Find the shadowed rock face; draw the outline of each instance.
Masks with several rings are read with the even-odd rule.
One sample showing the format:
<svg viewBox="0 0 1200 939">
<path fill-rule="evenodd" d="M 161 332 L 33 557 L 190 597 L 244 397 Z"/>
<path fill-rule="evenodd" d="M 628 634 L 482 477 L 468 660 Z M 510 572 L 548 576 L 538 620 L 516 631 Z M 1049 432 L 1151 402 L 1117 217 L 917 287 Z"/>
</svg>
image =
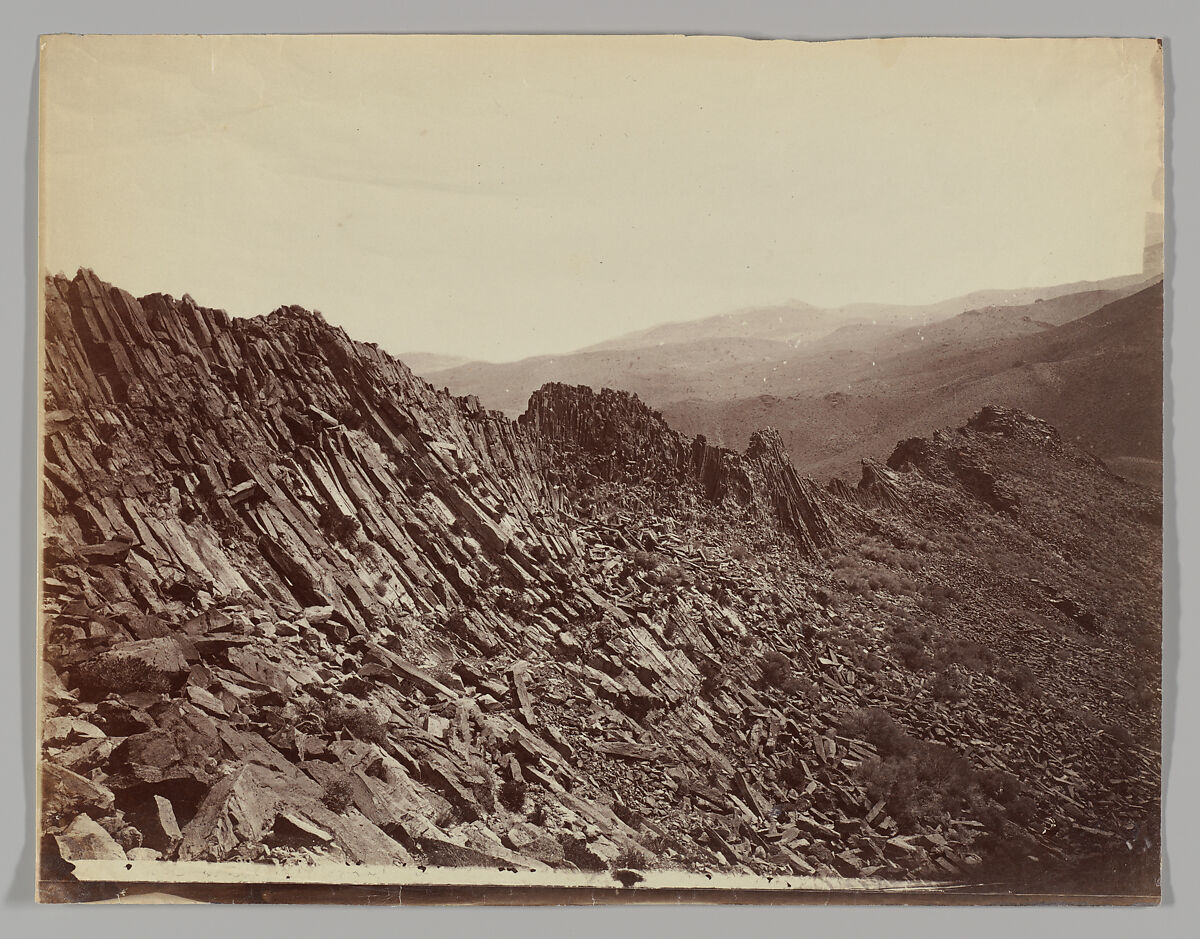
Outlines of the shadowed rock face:
<svg viewBox="0 0 1200 939">
<path fill-rule="evenodd" d="M 773 430 L 758 431 L 741 454 L 677 433 L 632 394 L 551 384 L 537 391 L 519 423 L 434 389 L 395 360 L 295 306 L 247 320 L 159 294 L 137 299 L 85 272 L 46 281 L 43 431 L 44 849 L 69 861 L 94 857 L 434 865 L 629 872 L 655 866 L 772 876 L 972 878 L 1077 867 L 1085 857 L 1119 857 L 1140 878 L 1157 859 L 1157 751 L 1135 741 L 1156 739 L 1159 501 L 1063 444 L 1047 425 L 1019 413 L 987 408 L 963 429 L 900 445 L 887 467 L 866 463 L 861 486 L 821 489 L 797 474 Z"/>
<path fill-rule="evenodd" d="M 470 569 L 493 564 L 524 583 L 538 581 L 528 550 L 537 548 L 558 559 L 571 555 L 571 543 L 553 523 L 530 524 L 551 497 L 540 471 L 541 456 L 509 422 L 468 400 L 455 403 L 374 347 L 357 344 L 316 316 L 291 307 L 248 321 L 155 294 L 142 303 L 82 272 L 72 281 L 58 278 L 47 283 L 47 494 L 56 532 L 78 544 L 123 536 L 139 543 L 158 569 L 204 580 L 210 595 L 250 590 L 269 602 L 331 603 L 345 624 L 358 631 L 385 606 L 376 587 L 385 576 L 387 596 L 412 610 L 430 610 L 469 590 Z M 217 545 L 222 525 L 258 541 L 259 558 L 233 557 Z M 378 548 L 366 562 L 349 549 L 364 539 Z M 420 549 L 430 539 L 453 546 L 440 553 Z M 172 510 L 159 519 L 150 507 L 164 505 Z M 463 539 L 470 539 L 481 552 L 473 556 Z"/>
</svg>

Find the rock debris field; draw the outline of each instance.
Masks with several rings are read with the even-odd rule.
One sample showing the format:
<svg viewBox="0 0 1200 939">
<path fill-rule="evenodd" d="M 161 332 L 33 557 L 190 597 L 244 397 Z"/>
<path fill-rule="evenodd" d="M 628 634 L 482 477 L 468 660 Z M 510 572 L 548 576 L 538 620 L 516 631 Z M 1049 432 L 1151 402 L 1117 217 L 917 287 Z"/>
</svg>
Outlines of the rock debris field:
<svg viewBox="0 0 1200 939">
<path fill-rule="evenodd" d="M 1055 889 L 1156 897 L 1159 868 L 1161 497 L 1113 474 L 1033 416 L 995 405 L 959 427 L 899 443 L 888 462 L 865 461 L 860 484 L 821 484 L 797 475 L 777 434 L 763 428 L 740 455 L 676 433 L 633 395 L 546 384 L 518 422 L 433 388 L 396 360 L 297 307 L 245 319 L 158 294 L 137 299 L 83 271 L 46 281 L 43 437 L 41 879 L 69 883 L 73 861 L 104 859 L 363 865 L 601 874 L 626 887 L 663 872 L 989 885 L 1052 885 Z"/>
</svg>

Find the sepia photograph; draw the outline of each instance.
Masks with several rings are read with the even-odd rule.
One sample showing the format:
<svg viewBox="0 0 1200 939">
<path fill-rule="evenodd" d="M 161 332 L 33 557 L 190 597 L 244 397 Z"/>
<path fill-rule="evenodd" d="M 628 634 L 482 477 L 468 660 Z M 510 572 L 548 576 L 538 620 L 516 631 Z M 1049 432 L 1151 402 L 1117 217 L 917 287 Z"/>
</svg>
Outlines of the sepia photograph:
<svg viewBox="0 0 1200 939">
<path fill-rule="evenodd" d="M 709 36 L 364 35 L 54 35 L 41 38 L 38 142 L 39 392 L 38 406 L 37 891 L 41 903 L 71 903 L 141 893 L 211 902 L 1157 904 L 1161 894 L 1165 122 L 1162 42 L 1153 38 L 764 40 Z"/>
</svg>

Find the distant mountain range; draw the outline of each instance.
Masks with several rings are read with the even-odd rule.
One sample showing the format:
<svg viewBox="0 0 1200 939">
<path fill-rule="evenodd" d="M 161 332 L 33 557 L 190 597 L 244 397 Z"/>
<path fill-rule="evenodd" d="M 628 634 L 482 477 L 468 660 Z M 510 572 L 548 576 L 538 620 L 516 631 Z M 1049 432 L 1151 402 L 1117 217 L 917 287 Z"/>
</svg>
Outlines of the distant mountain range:
<svg viewBox="0 0 1200 939">
<path fill-rule="evenodd" d="M 472 361 L 469 357 L 429 353 L 413 352 L 403 354 L 400 358 L 412 369 L 420 374 L 427 374 L 464 365 Z"/>
<path fill-rule="evenodd" d="M 853 305 L 829 310 L 797 302 L 652 327 L 563 355 L 534 357 L 510 363 L 450 362 L 450 357 L 413 354 L 403 357 L 419 374 L 459 395 L 476 394 L 484 404 L 518 416 L 537 387 L 552 381 L 632 391 L 661 412 L 675 428 L 736 449 L 744 448 L 753 429 L 775 426 L 802 473 L 854 477 L 863 456 L 885 456 L 898 438 L 929 433 L 990 402 L 1024 408 L 1057 424 L 1065 435 L 1108 461 L 1117 470 L 1157 487 L 1161 478 L 1162 280 L 1138 274 L 1101 281 L 1012 290 L 987 290 L 923 306 Z"/>
</svg>

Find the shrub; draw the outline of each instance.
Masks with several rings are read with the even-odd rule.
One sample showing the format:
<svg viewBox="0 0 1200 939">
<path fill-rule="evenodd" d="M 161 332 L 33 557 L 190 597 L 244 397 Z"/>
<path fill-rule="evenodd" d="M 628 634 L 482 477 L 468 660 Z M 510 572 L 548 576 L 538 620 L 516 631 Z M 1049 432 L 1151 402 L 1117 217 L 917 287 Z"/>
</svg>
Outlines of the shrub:
<svg viewBox="0 0 1200 939">
<path fill-rule="evenodd" d="M 607 644 L 620 634 L 620 630 L 616 623 L 611 619 L 603 618 L 592 624 L 592 632 L 597 643 L 603 644 Z"/>
<path fill-rule="evenodd" d="M 352 784 L 346 776 L 341 776 L 329 780 L 324 784 L 321 800 L 324 805 L 332 811 L 339 813 L 344 812 L 353 801 L 354 791 Z"/>
<path fill-rule="evenodd" d="M 108 692 L 126 693 L 138 691 L 156 693 L 164 693 L 171 690 L 172 684 L 169 675 L 155 668 L 141 658 L 107 654 L 82 664 L 78 670 L 77 681 L 81 687 L 98 689 Z"/>
<path fill-rule="evenodd" d="M 321 530 L 337 541 L 348 546 L 353 543 L 355 535 L 360 531 L 361 525 L 357 518 L 345 514 L 333 504 L 323 504 L 320 510 L 318 518 L 318 523 Z"/>
<path fill-rule="evenodd" d="M 1002 804 L 1007 805 L 1024 794 L 1023 784 L 1013 775 L 1005 771 L 994 769 L 987 769 L 977 773 L 977 781 L 982 792 L 988 797 Z"/>
<path fill-rule="evenodd" d="M 774 686 L 780 686 L 791 673 L 791 662 L 786 656 L 775 650 L 768 650 L 763 654 L 760 664 L 762 671 L 762 678 L 765 683 Z"/>
<path fill-rule="evenodd" d="M 622 851 L 612 862 L 614 869 L 645 870 L 647 865 L 644 854 L 631 847 Z"/>
<path fill-rule="evenodd" d="M 937 615 L 944 615 L 948 610 L 948 605 L 944 600 L 936 599 L 927 596 L 923 596 L 917 599 L 917 606 L 923 611 Z"/>
<path fill-rule="evenodd" d="M 338 422 L 353 430 L 361 429 L 364 426 L 365 420 L 361 411 L 350 404 L 340 404 L 334 409 L 332 414 Z"/>
<path fill-rule="evenodd" d="M 633 555 L 633 560 L 638 567 L 644 570 L 651 571 L 657 569 L 661 562 L 659 557 L 655 554 L 649 551 L 641 550 L 636 550 Z"/>
<path fill-rule="evenodd" d="M 1128 702 L 1136 708 L 1145 709 L 1158 704 L 1161 699 L 1160 693 L 1147 683 L 1136 683 L 1126 691 L 1124 696 Z"/>
<path fill-rule="evenodd" d="M 942 643 L 937 652 L 937 659 L 940 664 L 956 664 L 978 671 L 987 671 L 993 665 L 994 657 L 989 649 L 981 643 L 963 639 L 952 639 Z"/>
<path fill-rule="evenodd" d="M 467 634 L 468 627 L 466 610 L 460 607 L 457 607 L 450 610 L 447 614 L 444 623 L 445 628 L 453 634 L 461 637 Z"/>
<path fill-rule="evenodd" d="M 1020 780 L 1008 772 L 992 769 L 978 770 L 960 753 L 944 745 L 917 740 L 905 735 L 880 708 L 849 713 L 843 720 L 844 730 L 864 736 L 880 750 L 880 758 L 863 763 L 857 772 L 872 800 L 883 799 L 888 811 L 903 828 L 911 829 L 920 824 L 938 823 L 947 816 L 956 817 L 966 813 L 973 815 L 992 835 L 1015 830 L 1012 823 L 1025 824 L 1035 817 L 1036 807 Z"/>
<path fill-rule="evenodd" d="M 1007 665 L 1001 669 L 998 676 L 1000 680 L 1017 692 L 1024 693 L 1029 693 L 1036 690 L 1038 683 L 1036 675 L 1030 667 L 1022 663 L 1015 665 Z"/>
<path fill-rule="evenodd" d="M 938 673 L 933 679 L 929 686 L 930 692 L 934 699 L 948 703 L 956 703 L 964 699 L 967 695 L 960 675 L 954 671 L 944 671 Z"/>
<path fill-rule="evenodd" d="M 683 583 L 685 576 L 683 568 L 678 565 L 671 564 L 667 565 L 663 565 L 649 575 L 652 582 L 664 587 L 676 587 Z"/>
<path fill-rule="evenodd" d="M 925 650 L 925 646 L 932 633 L 928 627 L 916 625 L 903 618 L 893 622 L 891 629 L 891 647 L 896 656 L 907 669 L 914 671 L 929 669 L 933 664 L 933 659 Z"/>
<path fill-rule="evenodd" d="M 839 730 L 843 735 L 865 740 L 875 746 L 882 756 L 903 755 L 907 753 L 916 745 L 916 741 L 905 733 L 886 710 L 878 707 L 853 710 L 843 716 L 839 724 Z"/>
<path fill-rule="evenodd" d="M 706 695 L 712 695 L 724 684 L 726 676 L 723 669 L 706 656 L 696 663 L 701 676 L 700 691 Z"/>
<path fill-rule="evenodd" d="M 779 779 L 785 786 L 799 790 L 803 789 L 807 783 L 809 778 L 805 771 L 799 756 L 795 756 L 783 764 L 778 773 Z"/>
<path fill-rule="evenodd" d="M 875 594 L 868 578 L 859 573 L 847 570 L 841 570 L 835 576 L 834 580 L 850 592 L 867 599 L 871 599 Z"/>
<path fill-rule="evenodd" d="M 911 671 L 919 671 L 931 668 L 934 663 L 934 659 L 919 646 L 907 643 L 893 644 L 893 650 L 903 666 Z"/>
<path fill-rule="evenodd" d="M 874 800 L 883 799 L 889 812 L 901 825 L 910 828 L 919 823 L 936 821 L 947 815 L 954 816 L 971 801 L 973 785 L 972 770 L 966 758 L 944 745 L 915 741 L 915 745 L 904 757 L 869 761 L 860 766 L 860 772 L 866 781 L 868 796 Z"/>
<path fill-rule="evenodd" d="M 504 807 L 513 812 L 520 812 L 524 807 L 526 802 L 528 789 L 524 782 L 516 780 L 506 780 L 501 786 L 499 792 L 499 800 Z"/>
<path fill-rule="evenodd" d="M 819 688 L 815 682 L 802 676 L 792 675 L 786 679 L 781 688 L 786 694 L 815 700 L 819 699 Z"/>
<path fill-rule="evenodd" d="M 500 611 L 505 613 L 517 621 L 523 623 L 528 623 L 535 611 L 532 603 L 522 592 L 508 588 L 502 587 L 497 590 L 495 598 L 495 607 Z"/>
<path fill-rule="evenodd" d="M 357 739 L 379 745 L 385 745 L 388 739 L 386 725 L 367 710 L 339 705 L 335 705 L 326 709 L 324 716 L 324 725 L 329 732 L 341 730 L 349 733 Z"/>
<path fill-rule="evenodd" d="M 962 599 L 962 593 L 952 586 L 944 585 L 926 584 L 921 591 L 917 603 L 920 609 L 939 615 L 946 613 L 951 603 Z"/>
<path fill-rule="evenodd" d="M 1013 822 L 1020 824 L 1027 824 L 1036 816 L 1036 803 L 1027 795 L 1019 795 L 1004 805 L 1008 816 Z"/>
<path fill-rule="evenodd" d="M 573 864 L 581 871 L 604 871 L 607 865 L 589 850 L 585 841 L 570 835 L 563 835 L 562 846 L 565 860 Z"/>
</svg>

